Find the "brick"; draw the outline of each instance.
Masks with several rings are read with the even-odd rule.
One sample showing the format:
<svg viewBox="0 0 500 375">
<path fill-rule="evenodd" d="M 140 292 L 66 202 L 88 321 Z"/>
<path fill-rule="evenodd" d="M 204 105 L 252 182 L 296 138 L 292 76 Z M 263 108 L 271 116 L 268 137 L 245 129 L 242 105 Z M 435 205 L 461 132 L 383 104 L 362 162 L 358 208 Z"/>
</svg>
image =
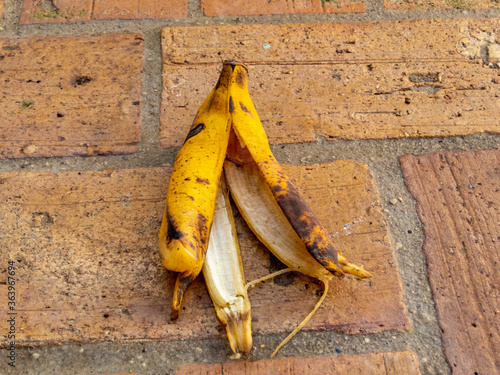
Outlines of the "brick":
<svg viewBox="0 0 500 375">
<path fill-rule="evenodd" d="M 22 346 L 71 342 L 195 339 L 226 336 L 223 328 L 217 319 L 202 278 L 196 279 L 186 293 L 179 322 L 173 323 L 169 320 L 175 274 L 163 270 L 157 248 L 157 238 L 163 210 L 170 168 L 149 168 L 111 171 L 61 172 L 12 172 L 0 174 L 0 222 L 3 234 L 0 238 L 0 264 L 5 265 L 9 259 L 16 262 L 18 325 L 17 343 Z M 331 330 L 349 333 L 366 333 L 390 330 L 403 331 L 409 327 L 402 300 L 402 287 L 373 178 L 365 165 L 351 161 L 337 161 L 330 164 L 302 167 L 284 166 L 315 210 L 337 247 L 353 262 L 364 265 L 374 276 L 371 280 L 358 281 L 350 276 L 331 282 L 329 294 L 323 306 L 304 330 Z M 289 333 L 307 314 L 317 301 L 321 286 L 312 279 L 293 273 L 250 290 L 254 334 L 274 334 Z M 246 280 L 251 280 L 277 269 L 276 262 L 236 214 Z M 6 296 L 6 285 L 0 283 L 0 296 Z M 7 304 L 1 303 L 0 314 L 4 315 Z M 275 320 L 277 310 L 281 319 Z"/>
<path fill-rule="evenodd" d="M 249 0 L 237 0 L 229 2 L 222 0 L 201 0 L 201 6 L 203 13 L 207 16 L 243 16 L 258 15 L 281 14 L 323 13 L 333 13 L 366 12 L 364 1 L 360 2 L 356 0 L 324 1 L 325 0 L 302 0 L 289 2 L 285 0 L 270 1 L 266 0 L 259 0 L 255 1 Z"/>
<path fill-rule="evenodd" d="M 140 19 L 183 18 L 187 17 L 187 0 L 180 0 L 158 1 L 153 0 L 139 1 L 107 0 L 95 1 L 94 11 L 92 15 L 93 19 Z"/>
<path fill-rule="evenodd" d="M 78 0 L 74 1 L 68 0 L 51 1 L 45 0 L 23 0 L 19 21 L 19 25 L 24 25 L 42 23 L 80 22 L 85 21 L 90 21 L 92 18 L 92 14 L 93 0 Z"/>
<path fill-rule="evenodd" d="M 384 0 L 384 5 L 386 9 L 401 10 L 424 9 L 496 9 L 500 8 L 500 4 L 495 0 Z"/>
<path fill-rule="evenodd" d="M 187 15 L 187 0 L 171 0 L 164 2 L 159 2 L 151 0 L 144 1 L 104 0 L 79 0 L 75 1 L 63 0 L 56 1 L 38 0 L 24 0 L 19 21 L 20 25 L 43 23 L 80 22 L 94 20 L 123 19 L 138 19 L 185 18 Z"/>
<path fill-rule="evenodd" d="M 446 355 L 454 374 L 495 374 L 500 367 L 500 339 L 498 316 L 500 310 L 498 260 L 500 249 L 500 196 L 498 192 L 500 184 L 500 150 L 472 152 L 451 152 L 416 156 L 406 155 L 401 158 L 401 163 L 408 188 L 417 201 L 417 209 L 424 226 L 425 236 L 424 251 L 427 258 L 429 278 L 437 310 Z"/>
<path fill-rule="evenodd" d="M 377 139 L 415 137 L 462 136 L 486 132 L 500 134 L 499 100 L 500 89 L 496 62 L 483 61 L 485 46 L 500 46 L 495 36 L 500 25 L 499 20 L 446 19 L 350 24 L 309 24 L 165 28 L 162 34 L 163 60 L 163 89 L 160 134 L 161 147 L 181 146 L 198 108 L 217 81 L 222 60 L 237 60 L 248 64 L 250 70 L 249 85 L 250 93 L 272 143 L 315 142 L 320 135 L 329 139 Z"/>
<path fill-rule="evenodd" d="M 12 158 L 112 154 L 124 154 L 136 152 L 139 139 L 142 68 L 142 35 L 134 34 L 109 34 L 97 36 L 63 37 L 34 37 L 19 39 L 0 39 L 0 58 L 2 62 L 0 73 L 0 100 L 4 113 L 0 121 L 0 158 Z"/>
<path fill-rule="evenodd" d="M 290 375 L 309 374 L 330 374 L 334 373 L 345 374 L 349 373 L 356 374 L 379 375 L 419 375 L 420 373 L 416 356 L 411 352 L 405 351 L 403 352 L 363 354 L 357 355 L 349 355 L 337 357 L 333 356 L 312 358 L 287 358 L 272 360 L 263 360 L 251 362 L 237 362 L 210 364 L 196 364 L 180 365 L 176 375 L 209 375 L 228 374 L 263 375 L 286 374 Z"/>
</svg>

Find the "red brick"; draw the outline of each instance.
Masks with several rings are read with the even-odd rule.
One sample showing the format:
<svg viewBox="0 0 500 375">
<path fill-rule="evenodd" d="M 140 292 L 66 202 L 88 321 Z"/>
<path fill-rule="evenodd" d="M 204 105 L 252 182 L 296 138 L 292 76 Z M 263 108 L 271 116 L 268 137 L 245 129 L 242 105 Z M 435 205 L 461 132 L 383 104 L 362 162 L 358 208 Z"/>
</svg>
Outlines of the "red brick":
<svg viewBox="0 0 500 375">
<path fill-rule="evenodd" d="M 383 331 L 388 329 L 405 330 L 409 328 L 408 318 L 405 314 L 401 294 L 401 286 L 397 266 L 390 245 L 389 236 L 374 181 L 366 165 L 350 161 L 338 161 L 333 163 L 303 167 L 284 166 L 285 172 L 292 177 L 295 184 L 316 213 L 329 233 L 336 248 L 354 263 L 364 265 L 374 276 L 371 280 L 359 281 L 354 278 L 330 283 L 330 291 L 325 303 L 304 330 L 333 330 L 352 334 Z M 316 302 L 316 287 L 309 279 L 299 276 L 288 275 L 288 281 L 296 280 L 293 284 L 283 287 L 278 284 L 269 283 L 249 292 L 252 305 L 252 316 L 259 320 L 254 325 L 254 331 L 258 333 L 280 333 L 290 331 L 299 324 Z M 267 255 L 267 251 L 253 235 L 241 235 L 240 245 L 242 253 L 253 259 Z M 246 280 L 252 280 L 262 276 L 269 272 L 271 265 L 266 262 L 262 264 L 251 262 L 245 270 Z M 275 318 L 278 310 L 280 318 L 278 322 Z"/>
<path fill-rule="evenodd" d="M 403 352 L 381 353 L 354 355 L 336 357 L 332 356 L 312 358 L 288 358 L 272 360 L 263 360 L 252 362 L 236 362 L 212 364 L 198 364 L 180 365 L 176 375 L 211 375 L 234 374 L 257 375 L 267 375 L 284 374 L 291 375 L 314 374 L 331 374 L 335 373 L 342 374 L 389 375 L 419 375 L 420 373 L 415 355 L 408 351 Z"/>
<path fill-rule="evenodd" d="M 445 352 L 454 374 L 497 374 L 500 367 L 500 336 L 498 320 L 500 305 L 498 290 L 500 279 L 498 269 L 500 249 L 500 197 L 499 193 L 500 179 L 500 150 L 473 152 L 454 152 L 416 156 L 406 155 L 401 158 L 401 163 L 408 188 L 417 200 L 417 209 L 424 226 L 425 236 L 424 251 L 427 258 L 429 278 L 436 304 Z"/>
<path fill-rule="evenodd" d="M 172 324 L 169 320 L 175 274 L 164 271 L 157 249 L 157 236 L 162 215 L 170 171 L 164 167 L 132 170 L 72 172 L 13 172 L 0 174 L 0 224 L 3 234 L 0 238 L 0 264 L 6 265 L 9 259 L 16 262 L 18 325 L 17 342 L 20 346 L 69 342 L 194 339 L 227 336 L 216 317 L 202 278 L 195 280 L 186 293 L 179 321 Z M 373 279 L 361 281 L 349 277 L 331 282 L 329 294 L 323 306 L 304 329 L 309 330 L 331 330 L 349 333 L 364 333 L 408 329 L 409 323 L 402 303 L 402 289 L 379 200 L 372 176 L 365 165 L 351 161 L 338 161 L 330 164 L 302 167 L 284 166 L 315 210 L 337 247 L 353 262 L 364 265 L 373 275 Z M 270 282 L 250 290 L 254 334 L 279 334 L 290 332 L 307 314 L 317 301 L 321 287 L 313 280 L 298 274 L 288 274 L 286 279 L 291 285 Z M 237 223 L 246 279 L 251 280 L 267 274 L 275 266 L 266 250 L 237 215 Z M 7 304 L 1 300 L 0 315 L 4 316 Z M 0 295 L 4 298 L 7 286 L 0 284 Z"/>
<path fill-rule="evenodd" d="M 146 18 L 150 19 L 173 18 L 185 18 L 187 15 L 187 0 L 180 0 L 158 1 L 153 0 L 139 1 L 107 0 L 95 1 L 92 19 L 96 20 L 103 19 L 142 19 Z"/>
<path fill-rule="evenodd" d="M 119 0 L 78 0 L 74 1 L 64 0 L 54 1 L 40 0 L 24 0 L 21 13 L 19 24 L 53 23 L 68 22 L 77 22 L 95 20 L 118 19 L 141 19 L 148 18 L 152 19 L 169 18 L 185 18 L 187 15 L 187 0 L 172 0 L 161 2 L 150 0 L 143 1 Z"/>
<path fill-rule="evenodd" d="M 360 2 L 356 0 L 325 1 L 319 0 L 302 0 L 290 2 L 286 0 L 279 0 L 271 2 L 267 0 L 236 0 L 229 2 L 222 0 L 201 0 L 201 8 L 205 15 L 210 16 L 235 16 L 258 15 L 281 14 L 321 13 L 337 13 L 360 12 L 365 12 L 366 8 L 364 2 Z"/>
<path fill-rule="evenodd" d="M 43 23 L 77 22 L 86 21 L 91 20 L 93 1 L 91 0 L 62 0 L 58 1 L 38 0 L 24 0 L 22 6 L 19 22 L 20 25 Z"/>
<path fill-rule="evenodd" d="M 328 139 L 374 139 L 416 137 L 461 136 L 486 132 L 500 133 L 499 105 L 497 98 L 500 92 L 497 65 L 500 60 L 500 46 L 495 38 L 500 26 L 500 20 L 449 19 L 347 24 L 309 24 L 165 28 L 162 35 L 163 57 L 163 90 L 160 133 L 162 147 L 181 146 L 198 108 L 218 79 L 221 60 L 239 60 L 250 66 L 249 86 L 251 95 L 272 143 L 314 142 L 317 134 Z M 491 51 L 489 65 L 482 63 L 486 46 Z"/>
<path fill-rule="evenodd" d="M 60 37 L 33 37 L 22 39 L 0 39 L 0 53 L 2 61 L 0 77 L 0 99 L 4 114 L 0 120 L 0 158 L 12 158 L 135 153 L 139 139 L 142 68 L 142 38 L 140 34 L 107 34 L 98 36 Z"/>
<path fill-rule="evenodd" d="M 385 9 L 403 10 L 420 9 L 495 9 L 500 8 L 500 4 L 495 0 L 444 0 L 384 0 Z"/>
</svg>

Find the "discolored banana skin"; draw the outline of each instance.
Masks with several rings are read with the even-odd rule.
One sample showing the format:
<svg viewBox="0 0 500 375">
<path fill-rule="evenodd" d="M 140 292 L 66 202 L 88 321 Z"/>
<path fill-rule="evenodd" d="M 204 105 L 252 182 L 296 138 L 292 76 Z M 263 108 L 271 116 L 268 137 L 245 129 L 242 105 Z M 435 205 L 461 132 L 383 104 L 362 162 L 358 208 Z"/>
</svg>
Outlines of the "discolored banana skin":
<svg viewBox="0 0 500 375">
<path fill-rule="evenodd" d="M 236 136 L 231 138 L 228 153 L 229 158 L 237 163 L 239 158 L 243 163 L 251 158 L 256 164 L 270 187 L 277 202 L 289 221 L 293 228 L 302 240 L 310 254 L 331 273 L 337 276 L 344 275 L 338 263 L 338 255 L 321 224 L 307 203 L 288 178 L 271 152 L 266 134 L 248 92 L 248 75 L 246 67 L 238 64 L 234 69 L 235 84 L 229 88 L 229 108 L 232 120 L 232 128 Z"/>
<path fill-rule="evenodd" d="M 229 96 L 228 88 L 233 77 L 233 68 L 229 65 L 224 65 L 219 81 L 200 108 L 185 141 L 176 158 L 168 187 L 166 204 L 159 236 L 159 249 L 164 267 L 178 273 L 174 291 L 171 318 L 176 319 L 179 313 L 184 293 L 193 280 L 197 277 L 203 267 L 215 206 L 216 195 L 227 148 L 230 129 Z"/>
</svg>

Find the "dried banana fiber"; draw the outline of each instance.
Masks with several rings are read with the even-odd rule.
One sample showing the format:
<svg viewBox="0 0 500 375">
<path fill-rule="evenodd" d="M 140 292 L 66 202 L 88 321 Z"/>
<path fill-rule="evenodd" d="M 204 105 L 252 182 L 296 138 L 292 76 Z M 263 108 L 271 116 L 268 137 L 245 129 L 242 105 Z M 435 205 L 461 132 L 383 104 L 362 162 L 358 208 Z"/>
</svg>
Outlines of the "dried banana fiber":
<svg viewBox="0 0 500 375">
<path fill-rule="evenodd" d="M 175 160 L 167 192 L 167 198 L 159 238 L 159 248 L 163 265 L 167 269 L 178 273 L 174 289 L 171 318 L 176 320 L 180 310 L 183 296 L 186 289 L 202 270 L 209 238 L 209 233 L 213 218 L 218 185 L 226 153 L 230 129 L 229 100 L 228 90 L 233 71 L 230 65 L 224 65 L 219 81 L 200 108 L 184 143 Z"/>
<path fill-rule="evenodd" d="M 215 211 L 203 271 L 204 278 L 218 317 L 226 329 L 231 349 L 235 353 L 249 353 L 252 347 L 250 303 L 245 285 L 245 281 L 234 219 L 227 188 L 223 178 L 221 178 L 215 206 Z"/>
</svg>

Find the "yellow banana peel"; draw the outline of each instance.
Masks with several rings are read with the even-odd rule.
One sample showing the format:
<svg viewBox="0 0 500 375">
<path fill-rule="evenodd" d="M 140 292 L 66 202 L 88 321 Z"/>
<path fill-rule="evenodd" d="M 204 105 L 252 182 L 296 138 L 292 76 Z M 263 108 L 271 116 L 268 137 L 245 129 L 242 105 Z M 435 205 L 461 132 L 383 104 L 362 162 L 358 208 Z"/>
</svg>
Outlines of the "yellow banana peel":
<svg viewBox="0 0 500 375">
<path fill-rule="evenodd" d="M 164 268 L 179 273 L 175 284 L 172 311 L 172 318 L 176 319 L 180 310 L 184 292 L 202 270 L 209 238 L 209 233 L 213 218 L 218 185 L 226 153 L 230 131 L 229 98 L 229 89 L 232 72 L 231 66 L 224 65 L 219 81 L 200 108 L 184 143 L 175 160 L 167 192 L 167 198 L 159 238 L 159 248 Z"/>
<path fill-rule="evenodd" d="M 163 265 L 169 270 L 178 272 L 174 292 L 171 317 L 177 319 L 184 292 L 202 270 L 219 319 L 226 328 L 231 348 L 235 353 L 250 351 L 252 343 L 250 323 L 250 304 L 247 293 L 248 286 L 277 275 L 270 275 L 245 285 L 241 260 L 225 183 L 221 178 L 222 170 L 235 203 L 246 222 L 262 243 L 293 271 L 298 271 L 322 281 L 325 287 L 323 295 L 313 310 L 291 334 L 278 346 L 273 355 L 308 322 L 327 295 L 329 281 L 335 276 L 342 276 L 346 273 L 362 278 L 371 277 L 370 273 L 346 260 L 343 255 L 335 250 L 327 234 L 312 210 L 284 172 L 271 152 L 266 134 L 248 92 L 248 69 L 244 64 L 225 61 L 218 83 L 200 107 L 184 144 L 176 157 L 167 193 L 167 199 L 159 239 L 159 246 Z"/>
</svg>

